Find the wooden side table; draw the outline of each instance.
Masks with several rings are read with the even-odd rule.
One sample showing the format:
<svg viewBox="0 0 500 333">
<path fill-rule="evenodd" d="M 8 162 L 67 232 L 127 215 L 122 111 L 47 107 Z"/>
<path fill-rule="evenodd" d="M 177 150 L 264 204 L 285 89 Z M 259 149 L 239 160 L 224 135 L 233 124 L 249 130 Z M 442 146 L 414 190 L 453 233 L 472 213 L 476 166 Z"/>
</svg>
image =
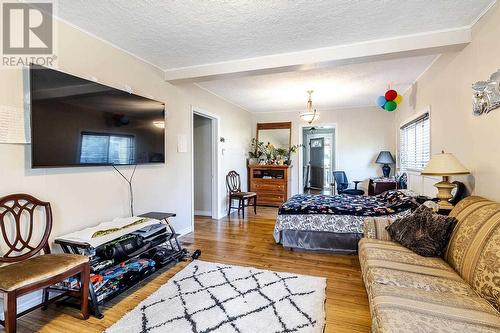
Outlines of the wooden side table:
<svg viewBox="0 0 500 333">
<path fill-rule="evenodd" d="M 397 189 L 397 183 L 395 179 L 389 178 L 371 178 L 369 181 L 368 191 L 368 195 L 372 196 L 373 195 L 377 195 L 386 191 L 391 190 Z"/>
</svg>

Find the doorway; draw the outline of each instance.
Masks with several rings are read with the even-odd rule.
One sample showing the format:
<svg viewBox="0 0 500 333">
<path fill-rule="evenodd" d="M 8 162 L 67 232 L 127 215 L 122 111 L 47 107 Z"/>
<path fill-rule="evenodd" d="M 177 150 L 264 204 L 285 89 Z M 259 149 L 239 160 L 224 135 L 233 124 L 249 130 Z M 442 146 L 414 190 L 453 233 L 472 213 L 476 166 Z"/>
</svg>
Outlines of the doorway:
<svg viewBox="0 0 500 333">
<path fill-rule="evenodd" d="M 331 191 L 332 173 L 335 169 L 335 128 L 332 126 L 311 126 L 302 128 L 302 141 L 304 146 L 303 153 L 303 189 L 304 193 L 323 193 L 327 194 Z"/>
<path fill-rule="evenodd" d="M 213 119 L 197 113 L 193 113 L 193 203 L 194 215 L 201 216 L 207 216 L 211 217 L 215 215 L 214 208 L 214 149 L 214 128 Z"/>
</svg>

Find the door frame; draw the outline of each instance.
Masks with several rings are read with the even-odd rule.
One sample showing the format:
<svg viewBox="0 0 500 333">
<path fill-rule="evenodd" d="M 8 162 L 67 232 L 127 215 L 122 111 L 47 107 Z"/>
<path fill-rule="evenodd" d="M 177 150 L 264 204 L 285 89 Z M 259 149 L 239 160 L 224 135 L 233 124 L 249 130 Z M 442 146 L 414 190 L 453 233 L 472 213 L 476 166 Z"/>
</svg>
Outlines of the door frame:
<svg viewBox="0 0 500 333">
<path fill-rule="evenodd" d="M 211 217 L 214 219 L 220 219 L 222 216 L 221 210 L 220 183 L 220 169 L 221 163 L 219 151 L 220 151 L 220 145 L 219 141 L 221 124 L 220 126 L 220 117 L 201 108 L 192 105 L 190 115 L 191 150 L 191 204 L 192 226 L 194 231 L 194 123 L 193 119 L 195 114 L 211 120 L 211 127 L 212 131 L 211 135 L 212 143 L 212 167 L 211 165 L 212 174 L 211 189 L 212 187 L 211 204 Z"/>
<path fill-rule="evenodd" d="M 315 123 L 314 125 L 310 124 L 299 124 L 298 139 L 299 145 L 304 145 L 303 138 L 303 132 L 304 128 L 313 127 L 329 127 L 334 129 L 334 153 L 335 157 L 334 162 L 333 169 L 336 169 L 337 165 L 339 165 L 338 144 L 338 128 L 337 123 Z M 299 163 L 298 172 L 298 193 L 300 194 L 304 193 L 303 185 L 303 153 L 301 150 L 298 157 L 298 165 Z"/>
</svg>

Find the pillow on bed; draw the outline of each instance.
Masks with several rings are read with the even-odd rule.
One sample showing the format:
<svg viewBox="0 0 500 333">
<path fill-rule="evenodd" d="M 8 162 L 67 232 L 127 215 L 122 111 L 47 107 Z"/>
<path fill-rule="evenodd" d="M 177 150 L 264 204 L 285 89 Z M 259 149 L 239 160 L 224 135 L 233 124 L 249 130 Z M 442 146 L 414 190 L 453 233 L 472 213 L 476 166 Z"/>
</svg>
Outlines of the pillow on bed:
<svg viewBox="0 0 500 333">
<path fill-rule="evenodd" d="M 393 240 L 408 248 L 417 254 L 428 257 L 435 257 L 442 256 L 444 253 L 454 227 L 457 221 L 454 217 L 450 217 L 441 215 L 433 214 L 431 209 L 421 204 L 412 215 L 396 220 L 386 228 Z"/>
</svg>

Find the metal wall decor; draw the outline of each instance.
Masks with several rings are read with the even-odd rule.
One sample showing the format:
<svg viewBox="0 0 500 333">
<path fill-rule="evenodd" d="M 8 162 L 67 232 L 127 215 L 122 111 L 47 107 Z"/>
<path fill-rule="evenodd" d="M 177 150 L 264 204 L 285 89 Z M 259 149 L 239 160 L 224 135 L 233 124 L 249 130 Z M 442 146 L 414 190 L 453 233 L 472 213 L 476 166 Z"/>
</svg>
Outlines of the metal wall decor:
<svg viewBox="0 0 500 333">
<path fill-rule="evenodd" d="M 488 81 L 478 81 L 472 85 L 473 93 L 473 114 L 477 116 L 488 113 L 495 109 L 500 107 L 500 69 L 493 73 Z"/>
</svg>

